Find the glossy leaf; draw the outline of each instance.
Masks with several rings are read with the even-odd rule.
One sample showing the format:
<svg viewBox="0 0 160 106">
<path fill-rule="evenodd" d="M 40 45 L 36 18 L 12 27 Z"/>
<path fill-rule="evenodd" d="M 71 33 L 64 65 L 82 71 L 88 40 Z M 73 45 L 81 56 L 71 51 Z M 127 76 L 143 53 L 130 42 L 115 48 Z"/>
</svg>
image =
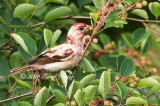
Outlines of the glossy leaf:
<svg viewBox="0 0 160 106">
<path fill-rule="evenodd" d="M 78 105 L 79 106 L 83 106 L 83 104 L 85 100 L 85 92 L 79 89 L 78 89 L 74 96 L 75 99 Z"/>
<path fill-rule="evenodd" d="M 61 103 L 57 103 L 59 104 L 55 104 L 54 106 L 66 106 L 68 105 Z"/>
<path fill-rule="evenodd" d="M 138 83 L 137 87 L 139 88 L 143 88 L 151 86 L 156 86 L 160 85 L 160 83 L 156 80 L 152 78 L 143 78 L 145 79 L 141 79 Z"/>
<path fill-rule="evenodd" d="M 99 85 L 99 89 L 98 89 L 100 94 L 101 94 L 104 100 L 105 100 L 106 95 L 109 91 L 111 82 L 110 74 L 111 70 L 110 69 L 106 71 L 104 71 L 101 75 Z"/>
<path fill-rule="evenodd" d="M 95 74 L 91 74 L 86 76 L 80 81 L 80 88 L 82 88 L 90 81 L 94 79 L 96 75 Z"/>
<path fill-rule="evenodd" d="M 26 52 L 32 55 L 35 55 L 37 51 L 37 46 L 34 40 L 27 34 L 23 32 L 20 32 L 16 34 L 14 33 L 11 34 L 13 38 L 17 41 Z"/>
<path fill-rule="evenodd" d="M 1 58 L 0 56 L 0 75 L 5 76 L 6 76 L 10 73 L 10 69 L 9 64 L 7 60 L 3 55 Z"/>
<path fill-rule="evenodd" d="M 53 35 L 51 39 L 52 39 L 51 42 L 51 47 L 54 45 L 60 36 L 62 32 L 61 30 L 56 30 Z"/>
<path fill-rule="evenodd" d="M 65 71 L 60 71 L 60 75 L 63 83 L 66 89 L 68 81 L 68 77 Z"/>
<path fill-rule="evenodd" d="M 83 58 L 82 61 L 82 67 L 85 72 L 95 72 L 95 70 L 89 61 L 85 58 Z"/>
<path fill-rule="evenodd" d="M 55 3 L 64 4 L 64 0 L 46 0 L 46 3 L 51 2 Z"/>
<path fill-rule="evenodd" d="M 97 9 L 102 10 L 104 8 L 105 4 L 105 0 L 93 0 L 93 2 Z"/>
<path fill-rule="evenodd" d="M 33 106 L 31 104 L 25 101 L 19 101 L 18 104 L 18 106 Z"/>
<path fill-rule="evenodd" d="M 14 28 L 27 28 L 27 26 L 18 18 L 13 18 L 10 23 L 10 26 Z"/>
<path fill-rule="evenodd" d="M 120 71 L 120 68 L 123 61 L 124 60 L 128 57 L 122 55 L 118 56 L 118 57 L 116 61 L 117 63 L 117 70 Z"/>
<path fill-rule="evenodd" d="M 117 84 L 119 91 L 119 92 L 121 99 L 125 98 L 126 94 L 127 96 L 128 89 L 125 83 L 124 83 L 120 81 L 118 81 Z"/>
<path fill-rule="evenodd" d="M 141 42 L 142 44 L 142 40 L 143 41 L 149 37 L 150 35 L 150 34 L 147 30 L 143 28 L 141 28 L 137 29 L 136 31 L 134 31 L 132 39 L 132 42 L 133 46 L 137 47 L 138 45 L 139 47 Z"/>
<path fill-rule="evenodd" d="M 149 18 L 147 12 L 145 10 L 139 9 L 134 9 L 131 13 L 141 17 L 147 19 Z"/>
<path fill-rule="evenodd" d="M 10 60 L 11 61 L 9 61 L 12 68 L 19 67 L 22 65 L 23 61 L 23 59 L 20 53 L 19 52 L 15 52 L 11 55 Z"/>
<path fill-rule="evenodd" d="M 49 22 L 54 20 L 58 18 L 63 16 L 70 15 L 72 11 L 71 10 L 70 8 L 64 6 L 62 7 L 61 7 L 54 9 L 47 13 L 47 14 L 44 19 L 45 22 Z"/>
<path fill-rule="evenodd" d="M 129 97 L 126 102 L 126 105 L 131 105 L 136 104 L 134 105 L 143 104 L 144 106 L 148 106 L 147 101 L 144 99 L 140 97 Z"/>
<path fill-rule="evenodd" d="M 16 79 L 17 83 L 22 86 L 28 88 L 32 87 L 30 85 L 30 84 L 27 83 L 27 82 L 20 80 Z"/>
<path fill-rule="evenodd" d="M 23 3 L 25 4 L 21 4 L 16 7 L 13 14 L 14 14 L 14 17 L 19 17 L 17 18 L 23 19 L 27 17 L 32 14 L 32 13 L 36 7 L 37 6 L 31 5 L 33 4 Z"/>
<path fill-rule="evenodd" d="M 90 17 L 96 22 L 98 19 L 99 18 L 98 13 L 90 13 Z"/>
<path fill-rule="evenodd" d="M 80 86 L 80 82 L 73 80 L 70 86 L 69 85 L 68 94 L 69 99 L 72 99 L 74 95 L 79 88 Z"/>
<path fill-rule="evenodd" d="M 50 30 L 46 29 L 45 28 L 43 32 L 44 36 L 44 40 L 47 47 L 49 47 L 47 46 L 51 43 L 52 37 L 52 32 Z"/>
<path fill-rule="evenodd" d="M 125 59 L 124 59 L 121 64 L 120 68 L 120 72 L 121 76 L 128 76 L 132 74 L 135 70 L 136 68 L 133 60 L 131 59 L 127 59 L 129 58 Z"/>
<path fill-rule="evenodd" d="M 139 92 L 132 88 L 128 87 L 128 93 L 132 96 L 140 96 L 141 94 Z"/>
<path fill-rule="evenodd" d="M 156 2 L 153 2 L 149 3 L 148 7 L 149 5 L 149 9 L 153 15 L 157 18 L 160 16 L 160 3 Z"/>
<path fill-rule="evenodd" d="M 159 91 L 160 89 L 160 84 L 156 86 L 153 86 L 149 91 L 147 95 L 149 95 Z"/>
<path fill-rule="evenodd" d="M 52 92 L 59 102 L 64 103 L 65 103 L 67 99 L 66 95 L 64 95 L 61 91 L 56 89 L 55 91 L 53 88 Z"/>
<path fill-rule="evenodd" d="M 46 101 L 47 101 L 49 95 L 49 91 L 48 88 L 44 87 L 40 89 L 40 90 L 36 95 L 34 101 L 34 105 L 37 106 L 45 106 L 46 105 Z"/>
<path fill-rule="evenodd" d="M 93 101 L 93 97 L 94 98 L 97 87 L 92 85 L 90 85 L 84 89 L 85 95 L 85 102 L 89 104 L 91 101 L 92 99 Z"/>
</svg>

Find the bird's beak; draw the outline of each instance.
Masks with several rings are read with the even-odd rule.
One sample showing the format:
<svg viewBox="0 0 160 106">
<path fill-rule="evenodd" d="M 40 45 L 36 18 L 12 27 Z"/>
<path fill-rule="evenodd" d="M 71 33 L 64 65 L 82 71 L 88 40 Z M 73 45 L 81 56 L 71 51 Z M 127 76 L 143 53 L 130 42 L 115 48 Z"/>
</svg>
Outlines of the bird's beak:
<svg viewBox="0 0 160 106">
<path fill-rule="evenodd" d="M 93 27 L 89 25 L 88 25 L 84 28 L 84 32 L 89 32 L 87 31 L 93 30 Z"/>
</svg>

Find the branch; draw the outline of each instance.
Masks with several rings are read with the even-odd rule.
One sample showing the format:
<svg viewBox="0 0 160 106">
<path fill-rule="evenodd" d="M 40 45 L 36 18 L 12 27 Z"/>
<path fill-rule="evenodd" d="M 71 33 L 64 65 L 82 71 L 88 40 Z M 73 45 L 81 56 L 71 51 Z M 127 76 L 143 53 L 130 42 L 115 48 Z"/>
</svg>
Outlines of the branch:
<svg viewBox="0 0 160 106">
<path fill-rule="evenodd" d="M 16 96 L 3 100 L 0 101 L 0 103 L 2 103 L 7 102 L 12 100 L 17 99 L 24 97 L 29 96 L 33 94 L 34 94 L 34 92 L 30 92 L 28 93 Z"/>
<path fill-rule="evenodd" d="M 160 20 L 144 20 L 133 18 L 125 18 L 128 20 L 140 22 L 145 23 L 143 22 L 147 22 L 150 23 L 148 22 L 160 23 Z"/>
</svg>

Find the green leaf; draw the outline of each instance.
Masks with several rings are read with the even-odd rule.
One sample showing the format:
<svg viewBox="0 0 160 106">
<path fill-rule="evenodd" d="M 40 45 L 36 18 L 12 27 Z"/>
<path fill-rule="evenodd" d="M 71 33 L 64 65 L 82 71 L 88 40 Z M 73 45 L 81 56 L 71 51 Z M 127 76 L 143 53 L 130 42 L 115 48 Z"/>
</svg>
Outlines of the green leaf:
<svg viewBox="0 0 160 106">
<path fill-rule="evenodd" d="M 141 9 L 134 9 L 131 13 L 141 17 L 146 19 L 147 20 L 149 18 L 147 12 L 145 10 Z"/>
<path fill-rule="evenodd" d="M 124 60 L 128 57 L 121 55 L 119 56 L 118 57 L 116 61 L 117 65 L 117 69 L 119 73 L 120 70 L 120 67 L 123 61 Z"/>
<path fill-rule="evenodd" d="M 55 3 L 64 4 L 64 0 L 46 0 L 46 3 L 51 2 Z"/>
<path fill-rule="evenodd" d="M 19 67 L 22 65 L 23 61 L 23 59 L 20 53 L 21 52 L 15 52 L 11 55 L 10 60 L 10 64 L 12 68 Z"/>
<path fill-rule="evenodd" d="M 54 20 L 58 18 L 63 16 L 70 15 L 72 11 L 71 10 L 71 9 L 65 6 L 61 7 L 54 9 L 47 13 L 47 14 L 44 19 L 45 22 L 49 22 Z"/>
<path fill-rule="evenodd" d="M 104 45 L 110 42 L 112 40 L 105 34 L 100 34 L 99 37 L 100 40 L 103 45 Z"/>
<path fill-rule="evenodd" d="M 92 85 L 90 85 L 84 89 L 85 95 L 85 101 L 88 105 L 91 101 L 92 99 L 93 101 L 93 97 L 94 98 L 97 87 Z"/>
<path fill-rule="evenodd" d="M 65 71 L 60 71 L 60 75 L 65 88 L 67 87 L 68 77 Z"/>
<path fill-rule="evenodd" d="M 80 82 L 73 80 L 70 86 L 69 85 L 68 94 L 69 99 L 72 99 L 74 95 L 79 88 L 80 84 Z"/>
<path fill-rule="evenodd" d="M 160 84 L 156 86 L 154 86 L 152 87 L 147 94 L 147 95 L 151 95 L 151 94 L 159 91 L 160 89 Z"/>
<path fill-rule="evenodd" d="M 31 104 L 25 101 L 18 101 L 18 106 L 33 106 Z"/>
<path fill-rule="evenodd" d="M 85 6 L 84 7 L 84 8 L 92 12 L 97 12 L 97 8 L 95 6 L 87 5 Z"/>
<path fill-rule="evenodd" d="M 1 76 L 5 76 L 9 75 L 10 71 L 10 69 L 7 59 L 3 56 L 1 56 L 0 59 L 0 74 Z"/>
<path fill-rule="evenodd" d="M 121 76 L 128 76 L 134 72 L 136 68 L 133 60 L 132 59 L 128 59 L 128 57 L 126 60 L 125 58 L 121 64 L 120 68 L 120 72 Z"/>
<path fill-rule="evenodd" d="M 64 103 L 65 103 L 67 99 L 66 95 L 64 95 L 61 91 L 56 89 L 57 90 L 52 90 L 52 92 L 59 102 Z"/>
<path fill-rule="evenodd" d="M 78 89 L 74 96 L 75 99 L 78 105 L 79 106 L 83 106 L 85 99 L 85 92 L 79 89 Z"/>
<path fill-rule="evenodd" d="M 59 103 L 53 106 L 68 106 L 62 103 Z"/>
<path fill-rule="evenodd" d="M 130 105 L 134 104 L 138 105 L 139 104 L 143 104 L 144 106 L 148 106 L 147 101 L 144 99 L 140 97 L 129 97 L 126 101 L 126 105 Z"/>
<path fill-rule="evenodd" d="M 25 3 L 23 4 L 21 4 L 16 7 L 13 14 L 14 14 L 14 17 L 19 17 L 17 18 L 23 19 L 29 16 L 30 14 L 31 16 L 31 14 L 35 9 L 37 7 L 31 4 Z"/>
<path fill-rule="evenodd" d="M 108 70 L 103 72 L 100 78 L 99 87 L 99 92 L 102 96 L 105 101 L 105 99 L 106 95 L 109 91 L 111 83 L 110 72 L 112 71 L 110 69 Z"/>
<path fill-rule="evenodd" d="M 122 33 L 122 37 L 127 45 L 128 45 L 130 49 L 134 49 L 133 45 L 132 44 L 132 37 L 131 39 L 132 34 L 130 33 Z"/>
<path fill-rule="evenodd" d="M 90 16 L 96 23 L 99 17 L 98 13 L 90 13 Z"/>
<path fill-rule="evenodd" d="M 56 42 L 60 36 L 62 32 L 61 30 L 56 30 L 53 35 L 52 37 L 51 46 L 52 47 Z"/>
<path fill-rule="evenodd" d="M 143 88 L 151 86 L 156 86 L 160 84 L 158 81 L 152 78 L 143 78 L 145 79 L 141 79 L 138 83 L 137 87 L 139 88 Z"/>
<path fill-rule="evenodd" d="M 153 2 L 149 3 L 148 7 L 149 5 L 149 9 L 153 15 L 157 18 L 160 16 L 160 4 L 157 2 Z"/>
<path fill-rule="evenodd" d="M 44 35 L 44 40 L 47 47 L 49 47 L 47 46 L 51 43 L 52 37 L 52 31 L 48 30 L 49 29 L 44 29 L 43 33 Z"/>
<path fill-rule="evenodd" d="M 90 81 L 94 79 L 96 75 L 95 74 L 91 74 L 86 76 L 80 81 L 80 88 L 82 88 Z"/>
<path fill-rule="evenodd" d="M 122 83 L 124 82 L 118 81 L 117 84 L 120 94 L 121 99 L 125 98 L 126 94 L 127 96 L 128 89 L 126 85 L 127 84 Z"/>
<path fill-rule="evenodd" d="M 22 86 L 28 88 L 32 87 L 30 85 L 30 84 L 27 83 L 27 82 L 20 80 L 16 79 L 17 83 Z"/>
<path fill-rule="evenodd" d="M 137 29 L 136 31 L 134 31 L 132 39 L 132 43 L 135 47 L 139 47 L 141 43 L 142 42 L 150 36 L 150 34 L 147 30 L 143 28 L 141 28 Z"/>
<path fill-rule="evenodd" d="M 82 61 L 82 66 L 84 71 L 87 72 L 95 72 L 95 70 L 89 61 L 85 58 L 83 58 Z"/>
<path fill-rule="evenodd" d="M 48 100 L 49 93 L 49 89 L 45 87 L 41 88 L 40 90 L 36 95 L 34 101 L 34 105 L 37 106 L 45 106 L 46 104 L 47 98 Z"/>
<path fill-rule="evenodd" d="M 132 88 L 128 87 L 128 93 L 132 96 L 140 96 L 141 94 L 137 91 Z"/>
<path fill-rule="evenodd" d="M 93 2 L 97 9 L 102 10 L 104 8 L 105 4 L 105 0 L 93 0 Z"/>
<path fill-rule="evenodd" d="M 27 26 L 18 18 L 13 18 L 10 23 L 10 26 L 14 28 L 27 28 Z"/>
<path fill-rule="evenodd" d="M 27 34 L 23 32 L 20 32 L 16 34 L 14 33 L 11 34 L 13 38 L 17 41 L 26 52 L 32 55 L 35 55 L 37 51 L 37 46 L 34 40 Z"/>
</svg>

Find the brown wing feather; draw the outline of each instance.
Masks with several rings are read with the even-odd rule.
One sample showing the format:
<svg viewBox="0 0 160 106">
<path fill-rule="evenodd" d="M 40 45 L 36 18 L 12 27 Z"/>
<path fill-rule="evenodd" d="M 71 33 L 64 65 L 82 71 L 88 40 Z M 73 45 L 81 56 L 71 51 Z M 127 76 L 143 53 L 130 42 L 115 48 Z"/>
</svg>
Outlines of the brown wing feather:
<svg viewBox="0 0 160 106">
<path fill-rule="evenodd" d="M 53 53 L 53 51 L 49 51 L 46 53 L 42 55 L 39 55 L 39 57 L 36 57 L 38 58 L 33 61 L 29 63 L 32 64 L 37 64 L 42 65 L 51 63 L 56 62 L 61 62 L 62 60 L 61 59 L 67 58 L 69 56 L 73 53 L 73 50 L 72 49 L 69 49 L 65 50 L 65 51 L 63 55 L 55 55 L 52 57 L 47 56 L 46 54 L 49 53 Z"/>
</svg>

